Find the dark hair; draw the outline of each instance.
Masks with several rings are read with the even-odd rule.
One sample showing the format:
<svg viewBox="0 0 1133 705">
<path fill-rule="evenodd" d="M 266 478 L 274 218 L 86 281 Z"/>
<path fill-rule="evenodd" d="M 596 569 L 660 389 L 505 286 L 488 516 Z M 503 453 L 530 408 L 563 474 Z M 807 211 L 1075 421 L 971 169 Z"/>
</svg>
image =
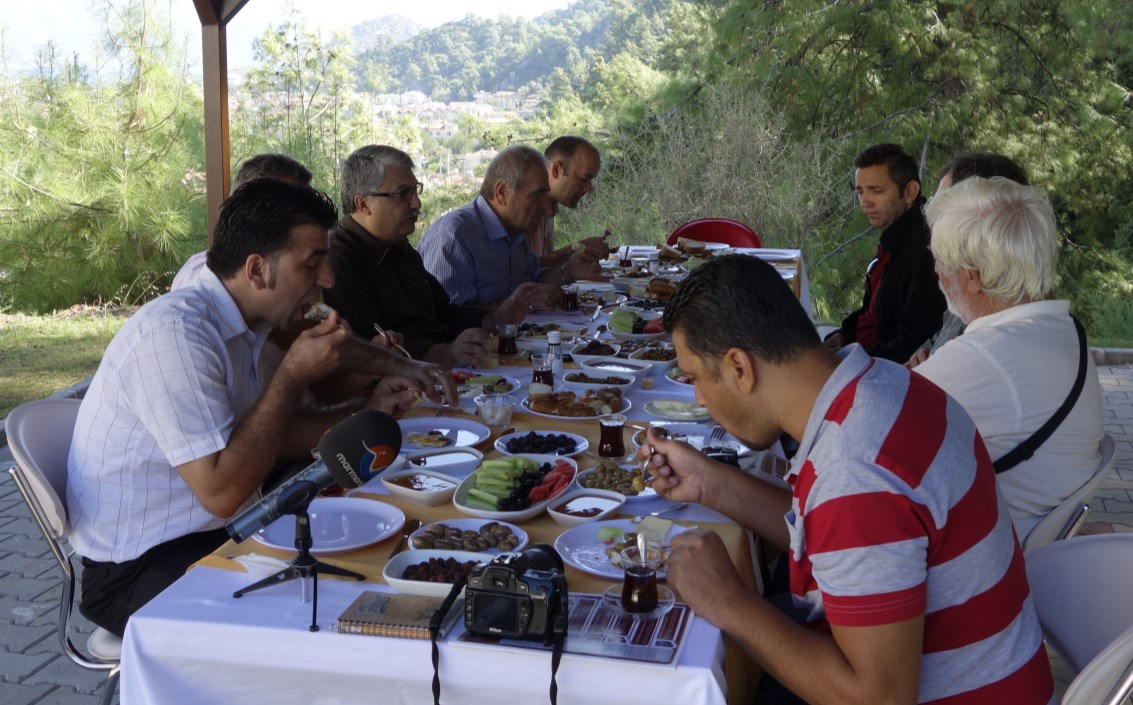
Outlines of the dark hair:
<svg viewBox="0 0 1133 705">
<path fill-rule="evenodd" d="M 690 351 L 699 357 L 713 376 L 718 375 L 719 361 L 730 348 L 741 348 L 761 359 L 777 365 L 789 362 L 803 352 L 821 344 L 815 328 L 790 287 L 771 265 L 757 257 L 745 255 L 728 255 L 715 258 L 697 267 L 677 288 L 664 310 L 663 321 L 665 330 L 671 333 L 680 330 Z"/>
<path fill-rule="evenodd" d="M 579 147 L 584 147 L 592 150 L 595 154 L 599 153 L 598 149 L 590 142 L 582 137 L 571 135 L 565 135 L 557 138 L 550 143 L 545 149 L 543 153 L 548 161 L 552 161 L 558 159 L 565 162 L 569 162 L 574 156 Z"/>
<path fill-rule="evenodd" d="M 251 254 L 258 254 L 272 261 L 292 244 L 292 231 L 296 226 L 315 225 L 328 229 L 336 223 L 337 215 L 333 203 L 325 194 L 308 186 L 271 179 L 255 179 L 240 186 L 222 205 L 214 232 L 214 240 L 207 253 L 206 264 L 220 279 L 230 278 L 238 272 Z"/>
<path fill-rule="evenodd" d="M 267 178 L 290 181 L 301 184 L 309 185 L 312 179 L 312 174 L 304 165 L 287 155 L 275 153 L 264 153 L 255 155 L 244 162 L 240 167 L 232 181 L 231 192 L 235 191 L 238 187 L 251 180 Z"/>
<path fill-rule="evenodd" d="M 950 172 L 953 185 L 972 177 L 991 178 L 997 176 L 1003 177 L 1025 186 L 1030 184 L 1024 170 L 1016 162 L 1005 156 L 993 153 L 981 152 L 962 152 L 952 157 L 941 171 L 938 178 L 942 178 Z"/>
<path fill-rule="evenodd" d="M 919 170 L 916 160 L 904 151 L 902 147 L 896 144 L 888 143 L 882 143 L 867 148 L 855 157 L 854 166 L 859 169 L 883 164 L 888 166 L 889 177 L 899 188 L 903 192 L 907 184 L 912 180 L 920 184 Z"/>
<path fill-rule="evenodd" d="M 385 178 L 385 169 L 391 165 L 412 170 L 415 166 L 411 157 L 405 152 L 392 146 L 382 145 L 367 145 L 356 150 L 347 157 L 342 167 L 341 202 L 343 214 L 348 215 L 355 212 L 354 197 L 368 193 L 380 187 Z"/>
</svg>

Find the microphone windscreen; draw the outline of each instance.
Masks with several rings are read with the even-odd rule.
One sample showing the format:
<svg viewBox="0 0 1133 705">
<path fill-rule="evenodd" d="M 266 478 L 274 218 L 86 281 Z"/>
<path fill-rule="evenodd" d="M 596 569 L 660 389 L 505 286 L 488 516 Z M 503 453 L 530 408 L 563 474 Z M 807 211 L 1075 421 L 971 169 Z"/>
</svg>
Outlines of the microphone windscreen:
<svg viewBox="0 0 1133 705">
<path fill-rule="evenodd" d="M 384 413 L 374 410 L 364 410 L 354 414 L 327 431 L 319 442 L 320 455 L 332 477 L 343 488 L 350 489 L 363 485 L 391 464 L 398 456 L 402 442 L 401 430 L 396 420 Z"/>
</svg>

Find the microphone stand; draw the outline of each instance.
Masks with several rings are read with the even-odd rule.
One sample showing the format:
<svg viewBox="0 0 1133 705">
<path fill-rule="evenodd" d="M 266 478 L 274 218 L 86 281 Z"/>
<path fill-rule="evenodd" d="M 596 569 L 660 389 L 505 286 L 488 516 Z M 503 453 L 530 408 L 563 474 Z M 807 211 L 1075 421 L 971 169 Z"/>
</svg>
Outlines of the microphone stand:
<svg viewBox="0 0 1133 705">
<path fill-rule="evenodd" d="M 314 493 L 301 506 L 288 512 L 295 514 L 295 544 L 298 554 L 287 566 L 276 573 L 234 592 L 233 597 L 238 598 L 249 592 L 296 579 L 302 579 L 301 588 L 301 602 L 307 602 L 307 579 L 312 577 L 312 616 L 309 631 L 314 632 L 319 630 L 317 623 L 317 581 L 319 572 L 353 578 L 359 581 L 364 580 L 364 576 L 356 572 L 318 561 L 309 553 L 313 543 L 310 526 L 310 519 L 307 509 Z"/>
</svg>

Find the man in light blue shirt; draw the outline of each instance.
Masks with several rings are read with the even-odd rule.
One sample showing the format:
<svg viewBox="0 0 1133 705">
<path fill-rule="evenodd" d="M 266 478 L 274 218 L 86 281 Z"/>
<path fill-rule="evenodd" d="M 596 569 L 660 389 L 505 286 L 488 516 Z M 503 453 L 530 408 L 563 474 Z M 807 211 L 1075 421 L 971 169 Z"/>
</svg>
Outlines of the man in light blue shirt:
<svg viewBox="0 0 1133 705">
<path fill-rule="evenodd" d="M 543 306 L 554 307 L 559 299 L 558 286 L 591 275 L 597 267 L 593 256 L 584 251 L 575 254 L 559 268 L 543 268 L 528 246 L 525 233 L 537 225 L 550 207 L 546 160 L 539 151 L 524 145 L 513 145 L 500 152 L 490 163 L 478 197 L 468 204 L 440 216 L 424 233 L 418 247 L 426 268 L 443 286 L 454 304 L 494 308 L 522 283 L 534 281 L 545 285 Z"/>
</svg>

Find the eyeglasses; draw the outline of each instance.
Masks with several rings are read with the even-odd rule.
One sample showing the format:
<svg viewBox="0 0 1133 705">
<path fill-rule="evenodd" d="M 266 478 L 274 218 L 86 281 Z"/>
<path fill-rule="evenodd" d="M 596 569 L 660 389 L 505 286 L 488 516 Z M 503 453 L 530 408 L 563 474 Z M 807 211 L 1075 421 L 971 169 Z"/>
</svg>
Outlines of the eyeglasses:
<svg viewBox="0 0 1133 705">
<path fill-rule="evenodd" d="M 366 196 L 375 197 L 387 197 L 396 202 L 406 202 L 414 192 L 419 196 L 423 193 L 424 184 L 420 182 L 416 182 L 415 187 L 408 187 L 392 192 L 371 192 Z"/>
</svg>

